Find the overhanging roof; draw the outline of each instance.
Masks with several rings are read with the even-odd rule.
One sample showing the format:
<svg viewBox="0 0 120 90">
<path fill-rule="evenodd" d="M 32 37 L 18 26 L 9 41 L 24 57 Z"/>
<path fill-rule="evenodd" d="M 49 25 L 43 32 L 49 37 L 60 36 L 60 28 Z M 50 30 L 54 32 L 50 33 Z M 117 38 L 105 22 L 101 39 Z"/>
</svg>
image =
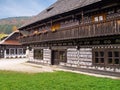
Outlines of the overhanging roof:
<svg viewBox="0 0 120 90">
<path fill-rule="evenodd" d="M 43 20 L 47 18 L 49 18 L 56 15 L 71 11 L 76 9 L 81 8 L 88 5 L 101 1 L 103 0 L 57 0 L 55 3 L 46 9 L 44 10 L 40 13 L 31 19 L 31 21 L 30 21 L 24 25 L 19 28 L 20 29 L 25 27 L 36 22 Z"/>
<path fill-rule="evenodd" d="M 21 43 L 18 43 L 20 42 L 16 39 L 20 36 L 18 36 L 19 33 L 20 32 L 16 31 L 12 33 L 6 38 L 0 42 L 0 45 L 21 45 Z M 16 34 L 17 34 L 17 35 L 16 36 Z"/>
</svg>

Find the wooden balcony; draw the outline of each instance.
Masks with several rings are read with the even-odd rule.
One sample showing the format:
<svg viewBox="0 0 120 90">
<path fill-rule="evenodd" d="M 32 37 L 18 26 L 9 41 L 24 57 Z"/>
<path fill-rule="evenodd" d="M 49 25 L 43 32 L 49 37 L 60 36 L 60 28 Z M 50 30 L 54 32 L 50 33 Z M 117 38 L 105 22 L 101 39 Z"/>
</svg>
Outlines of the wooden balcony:
<svg viewBox="0 0 120 90">
<path fill-rule="evenodd" d="M 100 36 L 115 35 L 119 35 L 120 33 L 120 18 L 117 18 L 113 20 L 109 20 L 98 22 L 92 23 L 82 24 L 70 27 L 60 29 L 54 32 L 50 31 L 46 32 L 48 33 L 43 33 L 38 35 L 30 36 L 21 38 L 20 41 L 23 44 L 27 44 L 39 42 L 45 42 L 52 41 L 61 40 L 78 39 L 83 38 L 96 37 Z"/>
</svg>

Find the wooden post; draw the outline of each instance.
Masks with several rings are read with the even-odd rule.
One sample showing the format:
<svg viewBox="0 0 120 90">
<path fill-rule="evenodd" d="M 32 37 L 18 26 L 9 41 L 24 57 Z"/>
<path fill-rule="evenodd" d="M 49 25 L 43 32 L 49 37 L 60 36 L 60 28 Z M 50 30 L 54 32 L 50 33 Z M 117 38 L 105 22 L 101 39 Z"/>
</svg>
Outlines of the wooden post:
<svg viewBox="0 0 120 90">
<path fill-rule="evenodd" d="M 82 19 L 81 23 L 84 24 L 84 14 L 82 10 L 81 15 L 81 19 Z"/>
</svg>

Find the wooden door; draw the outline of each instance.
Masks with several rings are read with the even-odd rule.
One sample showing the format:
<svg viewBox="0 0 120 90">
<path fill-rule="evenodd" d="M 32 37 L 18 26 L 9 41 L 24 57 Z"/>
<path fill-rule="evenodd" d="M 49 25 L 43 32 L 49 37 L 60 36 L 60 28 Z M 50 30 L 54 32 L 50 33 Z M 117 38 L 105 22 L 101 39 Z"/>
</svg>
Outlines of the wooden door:
<svg viewBox="0 0 120 90">
<path fill-rule="evenodd" d="M 53 50 L 52 53 L 52 57 L 51 64 L 54 65 L 59 65 L 59 52 L 57 50 Z"/>
</svg>

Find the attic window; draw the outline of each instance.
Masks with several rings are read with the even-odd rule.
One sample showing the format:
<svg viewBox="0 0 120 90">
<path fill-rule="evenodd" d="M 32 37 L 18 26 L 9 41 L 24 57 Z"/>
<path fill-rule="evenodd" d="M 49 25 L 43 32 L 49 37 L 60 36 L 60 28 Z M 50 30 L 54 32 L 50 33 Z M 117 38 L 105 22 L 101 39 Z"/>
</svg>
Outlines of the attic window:
<svg viewBox="0 0 120 90">
<path fill-rule="evenodd" d="M 51 11 L 54 7 L 51 7 L 46 10 L 47 12 Z"/>
</svg>

